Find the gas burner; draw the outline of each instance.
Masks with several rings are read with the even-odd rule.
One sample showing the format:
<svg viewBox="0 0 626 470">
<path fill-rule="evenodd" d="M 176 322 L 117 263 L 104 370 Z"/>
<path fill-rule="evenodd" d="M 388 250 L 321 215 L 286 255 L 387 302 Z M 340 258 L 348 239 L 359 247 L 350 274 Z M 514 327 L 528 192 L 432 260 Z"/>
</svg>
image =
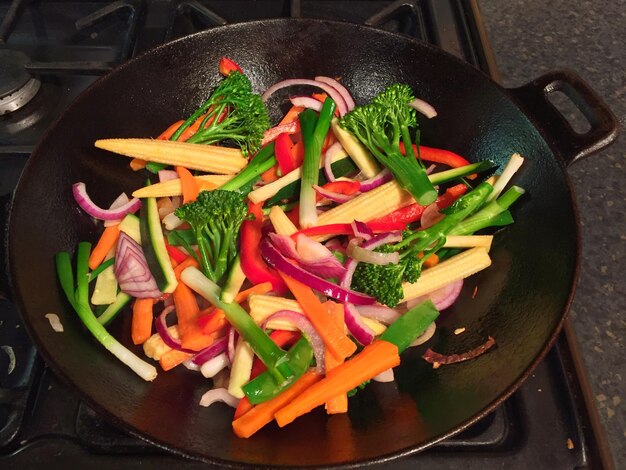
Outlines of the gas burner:
<svg viewBox="0 0 626 470">
<path fill-rule="evenodd" d="M 11 113 L 21 108 L 29 102 L 37 93 L 41 85 L 40 81 L 29 74 L 26 69 L 26 65 L 30 62 L 29 58 L 21 52 L 9 50 L 0 50 L 0 63 L 3 65 L 0 69 L 0 115 Z"/>
</svg>

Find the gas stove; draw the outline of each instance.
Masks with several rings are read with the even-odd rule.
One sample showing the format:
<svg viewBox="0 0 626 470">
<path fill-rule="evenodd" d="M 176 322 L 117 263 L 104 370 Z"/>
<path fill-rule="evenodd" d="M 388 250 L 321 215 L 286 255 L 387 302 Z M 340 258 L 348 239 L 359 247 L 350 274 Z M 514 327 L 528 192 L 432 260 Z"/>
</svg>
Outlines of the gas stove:
<svg viewBox="0 0 626 470">
<path fill-rule="evenodd" d="M 187 0 L 121 0 L 109 2 L 15 0 L 0 4 L 0 227 L 5 233 L 11 196 L 21 171 L 35 145 L 58 116 L 92 82 L 126 60 L 164 42 L 219 25 L 275 17 L 306 17 L 344 20 L 399 32 L 431 43 L 463 59 L 497 80 L 498 74 L 474 0 L 436 0 L 408 1 L 344 0 L 329 1 L 303 0 L 247 0 L 213 1 Z M 64 463 L 92 468 L 176 467 L 183 468 L 205 468 L 204 464 L 176 456 L 135 437 L 103 420 L 46 367 L 23 327 L 18 313 L 11 300 L 5 255 L 0 273 L 0 344 L 4 352 L 0 357 L 0 466 L 7 468 L 33 468 L 46 465 L 60 466 Z M 611 462 L 598 421 L 571 325 L 567 323 L 562 337 L 527 382 L 496 411 L 462 433 L 422 453 L 388 463 L 386 467 L 407 468 L 421 465 L 432 469 L 501 467 L 524 468 L 611 468 Z"/>
</svg>

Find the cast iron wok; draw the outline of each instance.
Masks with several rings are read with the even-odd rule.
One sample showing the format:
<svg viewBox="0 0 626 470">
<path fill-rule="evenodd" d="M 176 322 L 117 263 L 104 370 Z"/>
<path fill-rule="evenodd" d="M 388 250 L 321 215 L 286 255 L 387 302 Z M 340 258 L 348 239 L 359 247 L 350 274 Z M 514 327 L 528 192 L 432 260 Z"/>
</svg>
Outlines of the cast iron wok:
<svg viewBox="0 0 626 470">
<path fill-rule="evenodd" d="M 578 236 L 576 211 L 565 171 L 566 165 L 608 144 L 616 135 L 616 121 L 598 98 L 573 74 L 561 72 L 545 76 L 519 89 L 505 90 L 479 72 L 439 50 L 406 37 L 351 24 L 313 20 L 286 19 L 248 23 L 217 28 L 164 45 L 119 67 L 83 93 L 52 127 L 29 160 L 15 194 L 9 229 L 9 259 L 13 290 L 25 322 L 46 362 L 95 409 L 116 424 L 162 447 L 212 463 L 231 465 L 359 465 L 380 462 L 417 452 L 465 428 L 491 411 L 520 385 L 553 344 L 566 314 L 577 276 Z M 182 368 L 160 374 L 154 383 L 143 382 L 92 339 L 62 296 L 56 280 L 52 255 L 61 250 L 74 250 L 78 240 L 95 240 L 99 229 L 72 201 L 71 184 L 82 180 L 97 203 L 104 205 L 120 193 L 141 186 L 146 175 L 129 171 L 127 159 L 94 149 L 93 142 L 98 138 L 154 136 L 173 121 L 190 114 L 218 81 L 217 61 L 225 55 L 237 61 L 249 75 L 256 90 L 261 91 L 280 79 L 321 75 L 338 76 L 361 104 L 395 81 L 405 82 L 439 110 L 438 118 L 422 122 L 423 144 L 449 148 L 475 161 L 489 159 L 501 165 L 515 151 L 528 160 L 515 182 L 529 192 L 513 209 L 516 223 L 497 234 L 492 250 L 493 266 L 468 280 L 458 303 L 441 315 L 437 332 L 429 346 L 442 353 L 466 351 L 494 336 L 498 347 L 474 361 L 434 369 L 420 358 L 423 348 L 413 348 L 404 355 L 394 384 L 372 384 L 351 400 L 349 414 L 328 417 L 319 409 L 281 430 L 272 425 L 248 440 L 237 439 L 231 431 L 232 409 L 219 405 L 207 409 L 197 406 L 201 395 L 209 388 L 206 380 Z M 575 102 L 591 122 L 591 130 L 584 135 L 575 134 L 545 96 L 558 88 Z M 110 328 L 129 347 L 130 315 L 121 315 Z M 55 334 L 44 314 L 58 312 L 66 331 Z M 287 91 L 267 103 L 274 110 L 284 103 Z M 457 337 L 452 331 L 463 326 L 467 332 Z"/>
</svg>

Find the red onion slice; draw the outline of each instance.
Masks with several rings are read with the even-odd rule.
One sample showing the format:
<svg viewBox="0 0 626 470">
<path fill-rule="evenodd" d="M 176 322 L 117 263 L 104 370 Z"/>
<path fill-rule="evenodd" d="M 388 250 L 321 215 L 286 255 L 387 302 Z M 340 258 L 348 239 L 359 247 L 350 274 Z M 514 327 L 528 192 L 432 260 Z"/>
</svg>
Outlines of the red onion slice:
<svg viewBox="0 0 626 470">
<path fill-rule="evenodd" d="M 91 216 L 100 220 L 114 220 L 123 218 L 126 214 L 136 212 L 141 206 L 141 202 L 138 198 L 133 198 L 125 204 L 115 209 L 103 209 L 96 205 L 89 197 L 86 190 L 86 185 L 82 182 L 78 182 L 73 185 L 73 196 L 80 207 Z"/>
<path fill-rule="evenodd" d="M 351 258 L 357 261 L 362 262 L 379 265 L 398 264 L 400 258 L 398 252 L 384 253 L 377 252 L 372 249 L 369 249 L 359 246 L 359 239 L 353 238 L 348 244 L 347 253 Z"/>
<path fill-rule="evenodd" d="M 232 363 L 234 360 L 238 335 L 238 334 L 235 328 L 231 326 L 228 331 L 226 347 L 226 351 L 229 361 Z"/>
<path fill-rule="evenodd" d="M 354 305 L 350 303 L 344 303 L 344 318 L 346 326 L 354 338 L 361 344 L 365 346 L 370 344 L 373 342 L 375 335 L 373 331 L 366 325 L 365 325 L 360 316 L 358 311 Z"/>
<path fill-rule="evenodd" d="M 493 337 L 489 336 L 487 341 L 483 344 L 472 350 L 459 354 L 445 355 L 435 352 L 430 349 L 427 350 L 422 357 L 427 363 L 443 365 L 457 363 L 475 358 L 485 353 L 497 343 Z"/>
<path fill-rule="evenodd" d="M 210 345 L 196 354 L 195 356 L 191 358 L 192 362 L 197 365 L 202 365 L 209 360 L 226 351 L 228 345 L 228 341 L 229 337 L 226 335 L 216 340 Z"/>
<path fill-rule="evenodd" d="M 420 227 L 421 229 L 425 229 L 430 227 L 441 220 L 446 216 L 440 212 L 440 208 L 438 206 L 436 201 L 426 207 L 423 212 L 420 221 L 421 222 Z"/>
<path fill-rule="evenodd" d="M 363 317 L 377 320 L 388 325 L 392 323 L 396 320 L 402 316 L 397 310 L 383 305 L 375 304 L 374 305 L 364 306 L 357 306 L 358 313 Z"/>
<path fill-rule="evenodd" d="M 267 323 L 273 320 L 286 320 L 290 322 L 304 334 L 311 345 L 316 362 L 316 372 L 322 374 L 325 372 L 325 363 L 324 359 L 325 349 L 324 343 L 321 337 L 310 321 L 301 313 L 289 310 L 280 310 L 266 318 L 261 327 L 264 328 Z"/>
<path fill-rule="evenodd" d="M 373 231 L 370 228 L 366 223 L 360 221 L 354 220 L 351 224 L 353 231 L 354 236 L 362 239 L 366 241 L 371 239 L 374 235 Z"/>
<path fill-rule="evenodd" d="M 441 288 L 432 292 L 411 300 L 407 301 L 407 308 L 411 308 L 425 301 L 431 299 L 437 310 L 441 311 L 451 306 L 457 299 L 463 287 L 463 280 L 462 279 L 452 282 Z"/>
<path fill-rule="evenodd" d="M 300 258 L 299 254 L 296 248 L 296 243 L 291 237 L 286 235 L 282 235 L 272 232 L 271 231 L 268 235 L 273 245 L 284 255 L 292 259 L 296 259 L 296 260 Z"/>
<path fill-rule="evenodd" d="M 355 107 L 355 103 L 349 91 L 340 83 L 336 80 L 330 77 L 322 76 L 316 76 L 314 80 L 330 85 L 340 93 L 346 104 L 348 112 Z"/>
<path fill-rule="evenodd" d="M 323 103 L 311 97 L 305 96 L 299 96 L 295 97 L 291 97 L 290 100 L 292 105 L 307 108 L 319 112 L 322 108 Z"/>
<path fill-rule="evenodd" d="M 338 141 L 330 146 L 326 151 L 324 155 L 324 170 L 326 178 L 329 182 L 334 182 L 336 179 L 332 170 L 332 163 L 334 158 L 337 154 L 343 150 L 342 144 Z"/>
<path fill-rule="evenodd" d="M 264 102 L 274 93 L 280 89 L 292 86 L 301 85 L 308 85 L 318 87 L 324 91 L 334 100 L 340 115 L 341 116 L 345 115 L 348 111 L 346 102 L 340 93 L 333 87 L 325 83 L 319 81 L 307 79 L 288 79 L 276 83 L 269 88 L 263 93 L 262 98 Z"/>
<path fill-rule="evenodd" d="M 374 298 L 362 293 L 345 288 L 314 275 L 288 261 L 266 238 L 261 244 L 261 253 L 263 257 L 271 266 L 289 276 L 303 283 L 309 287 L 337 300 L 344 302 L 350 302 L 356 305 L 368 305 L 375 302 Z"/>
<path fill-rule="evenodd" d="M 124 205 L 130 201 L 126 193 L 122 192 L 113 202 L 110 206 L 108 210 L 114 210 Z M 104 227 L 106 227 L 114 225 L 118 225 L 122 219 L 105 220 L 103 223 Z"/>
<path fill-rule="evenodd" d="M 380 172 L 372 178 L 365 180 L 360 183 L 360 189 L 361 193 L 370 191 L 393 179 L 393 174 L 386 168 Z"/>
<path fill-rule="evenodd" d="M 124 232 L 120 232 L 116 248 L 116 253 L 114 269 L 114 273 L 122 291 L 136 298 L 157 298 L 161 296 L 161 292 L 158 288 L 156 281 L 151 273 L 146 259 L 140 245 Z"/>
<path fill-rule="evenodd" d="M 330 191 L 318 185 L 313 185 L 314 190 L 323 197 L 328 199 L 333 202 L 340 204 L 344 203 L 354 198 L 359 192 L 349 195 L 343 194 Z"/>
<path fill-rule="evenodd" d="M 239 399 L 233 396 L 224 388 L 215 388 L 205 393 L 201 398 L 200 402 L 200 406 L 208 407 L 217 402 L 222 402 L 226 404 L 231 407 L 236 408 L 239 402 Z"/>
<path fill-rule="evenodd" d="M 174 306 L 170 306 L 163 309 L 163 310 L 158 316 L 155 321 L 156 326 L 156 330 L 160 337 L 167 346 L 173 349 L 181 351 L 188 353 L 196 354 L 196 351 L 191 350 L 183 348 L 180 339 L 175 338 L 171 335 L 167 325 L 167 316 L 174 311 Z"/>
<path fill-rule="evenodd" d="M 420 99 L 416 98 L 408 105 L 425 116 L 429 119 L 437 116 L 437 112 L 434 107 L 425 101 Z"/>
</svg>

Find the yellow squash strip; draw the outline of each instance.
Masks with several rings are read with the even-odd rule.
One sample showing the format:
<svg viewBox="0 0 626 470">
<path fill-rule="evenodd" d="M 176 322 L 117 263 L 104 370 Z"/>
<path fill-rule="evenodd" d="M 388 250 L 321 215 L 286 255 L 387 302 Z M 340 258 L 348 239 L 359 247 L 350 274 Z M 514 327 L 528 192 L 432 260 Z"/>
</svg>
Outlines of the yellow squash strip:
<svg viewBox="0 0 626 470">
<path fill-rule="evenodd" d="M 258 294 L 248 297 L 248 303 L 251 317 L 257 324 L 261 324 L 267 317 L 281 310 L 291 310 L 300 313 L 304 312 L 297 301 L 290 299 L 268 295 Z M 265 325 L 269 329 L 278 329 L 292 331 L 299 330 L 289 320 L 272 320 Z M 376 320 L 362 317 L 364 324 L 371 328 L 376 335 L 382 334 L 386 328 L 384 324 Z"/>
<path fill-rule="evenodd" d="M 213 173 L 224 174 L 235 174 L 246 166 L 248 161 L 238 149 L 208 145 L 204 145 L 181 142 L 162 140 L 129 138 L 131 139 L 105 139 L 94 142 L 96 147 L 133 158 L 138 158 L 152 162 L 160 163 Z"/>
<path fill-rule="evenodd" d="M 493 236 L 491 235 L 471 235 L 469 236 L 448 236 L 444 245 L 444 247 L 449 248 L 465 248 L 482 247 L 489 251 L 491 247 Z"/>
<path fill-rule="evenodd" d="M 141 198 L 152 197 L 165 197 L 178 196 L 182 195 L 182 191 L 180 179 L 175 179 L 164 182 L 154 184 L 138 189 L 132 193 L 133 197 Z M 194 177 L 200 182 L 201 190 L 204 190 L 202 185 L 206 182 L 215 185 L 216 187 L 222 185 L 234 177 L 231 175 L 203 175 Z"/>
<path fill-rule="evenodd" d="M 302 171 L 302 167 L 299 167 L 280 178 L 253 191 L 248 194 L 248 198 L 254 203 L 257 204 L 272 197 L 284 187 L 300 179 Z M 338 152 L 334 157 L 332 161 L 333 163 L 346 158 L 349 156 L 344 152 Z M 320 164 L 321 162 L 320 168 L 323 164 L 322 158 Z"/>
<path fill-rule="evenodd" d="M 444 261 L 433 267 L 423 271 L 419 279 L 413 284 L 407 283 L 403 283 L 404 295 L 402 302 L 415 298 L 436 290 L 454 281 L 466 278 L 490 266 L 491 260 L 487 252 L 484 248 L 472 248 Z"/>
<path fill-rule="evenodd" d="M 354 162 L 365 176 L 369 178 L 373 177 L 379 173 L 381 169 L 376 160 L 370 153 L 351 133 L 340 127 L 338 119 L 334 118 L 331 122 L 331 128 L 335 136 Z"/>
<path fill-rule="evenodd" d="M 279 206 L 272 206 L 270 210 L 269 217 L 274 229 L 277 234 L 281 235 L 285 235 L 289 236 L 298 231 L 298 229 Z"/>
</svg>

